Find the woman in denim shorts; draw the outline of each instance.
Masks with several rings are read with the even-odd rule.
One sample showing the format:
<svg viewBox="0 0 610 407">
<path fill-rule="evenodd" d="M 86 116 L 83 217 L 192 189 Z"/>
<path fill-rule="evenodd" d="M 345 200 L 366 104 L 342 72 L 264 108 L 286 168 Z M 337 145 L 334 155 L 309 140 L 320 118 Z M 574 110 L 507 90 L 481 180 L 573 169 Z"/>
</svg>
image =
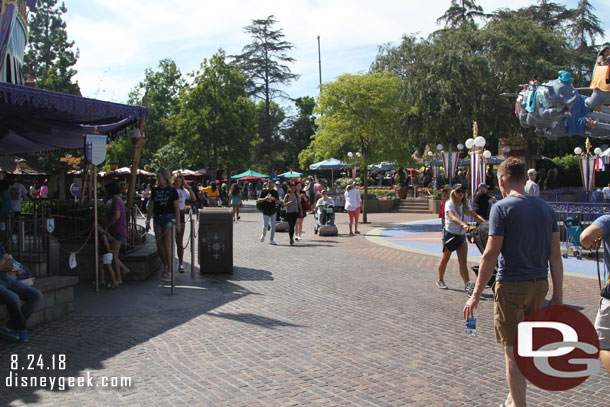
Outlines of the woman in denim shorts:
<svg viewBox="0 0 610 407">
<path fill-rule="evenodd" d="M 117 183 L 113 182 L 105 185 L 105 190 L 108 202 L 111 207 L 107 217 L 106 226 L 109 236 L 109 241 L 112 254 L 112 266 L 119 286 L 123 283 L 122 278 L 131 271 L 123 264 L 119 258 L 120 246 L 125 243 L 128 234 L 126 216 L 125 205 L 121 197 L 121 188 Z"/>
<path fill-rule="evenodd" d="M 180 217 L 179 199 L 177 191 L 170 183 L 170 175 L 168 171 L 164 169 L 160 169 L 157 173 L 157 186 L 153 188 L 148 209 L 146 225 L 146 230 L 150 230 L 150 218 L 154 216 L 154 229 L 158 251 L 159 255 L 164 266 L 164 270 L 162 276 L 162 281 L 166 282 L 170 281 L 169 269 L 172 243 L 171 234 L 172 221 L 175 220 L 177 231 L 182 228 Z"/>
</svg>

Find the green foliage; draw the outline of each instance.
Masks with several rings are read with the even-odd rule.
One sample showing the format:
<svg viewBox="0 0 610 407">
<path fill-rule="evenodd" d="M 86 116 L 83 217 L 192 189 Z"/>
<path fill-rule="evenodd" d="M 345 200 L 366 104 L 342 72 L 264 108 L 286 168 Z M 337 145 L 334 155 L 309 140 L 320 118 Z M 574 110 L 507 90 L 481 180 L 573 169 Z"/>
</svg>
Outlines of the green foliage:
<svg viewBox="0 0 610 407">
<path fill-rule="evenodd" d="M 397 181 L 398 185 L 402 188 L 406 188 L 407 187 L 406 182 L 406 177 L 403 166 L 397 169 Z"/>
<path fill-rule="evenodd" d="M 451 5 L 444 15 L 437 19 L 437 24 L 444 22 L 446 27 L 456 28 L 464 24 L 474 25 L 475 21 L 474 20 L 475 17 L 486 17 L 487 15 L 483 12 L 483 8 L 476 4 L 475 0 L 451 0 Z"/>
<path fill-rule="evenodd" d="M 271 101 L 277 97 L 289 98 L 286 93 L 279 89 L 279 85 L 286 85 L 299 77 L 292 73 L 287 64 L 294 63 L 295 59 L 287 55 L 294 48 L 293 44 L 284 40 L 284 35 L 281 29 L 273 29 L 274 25 L 278 22 L 272 14 L 265 19 L 256 19 L 248 26 L 244 28 L 245 32 L 251 35 L 252 42 L 244 47 L 241 54 L 233 57 L 243 72 L 247 74 L 248 79 L 247 86 L 249 95 L 262 100 L 265 104 L 264 120 L 259 126 L 259 134 L 262 139 L 262 143 L 270 146 L 255 151 L 255 161 L 264 160 L 265 152 L 271 149 L 272 141 L 274 134 L 271 111 Z M 257 155 L 259 152 L 262 156 Z"/>
<path fill-rule="evenodd" d="M 179 105 L 178 95 L 184 87 L 186 82 L 176 64 L 173 60 L 167 58 L 159 61 L 157 71 L 150 68 L 145 70 L 144 79 L 140 82 L 130 91 L 128 103 L 134 105 L 140 104 L 145 94 L 148 98 L 149 115 L 146 123 L 145 134 L 147 140 L 142 150 L 141 163 L 149 164 L 154 154 L 167 144 L 170 139 L 174 134 L 168 123 L 168 118 L 173 114 L 177 113 Z M 133 153 L 133 144 L 129 137 L 122 137 L 113 143 L 107 154 L 107 162 L 117 162 L 119 167 L 130 166 Z"/>
<path fill-rule="evenodd" d="M 347 152 L 360 151 L 362 155 L 358 167 L 376 162 L 404 160 L 408 153 L 399 126 L 401 118 L 415 111 L 410 105 L 401 102 L 398 98 L 401 84 L 397 77 L 380 73 L 359 75 L 343 74 L 334 82 L 323 84 L 315 112 L 319 115 L 317 122 L 319 128 L 307 150 L 298 155 L 302 166 L 306 167 L 318 158 L 323 159 L 333 157 L 347 160 Z"/>
<path fill-rule="evenodd" d="M 544 189 L 544 185 L 548 175 L 548 170 L 545 168 L 541 168 L 538 172 L 537 180 L 536 181 L 540 187 L 540 189 Z"/>
<path fill-rule="evenodd" d="M 162 147 L 156 152 L 154 153 L 149 162 L 149 166 L 156 171 L 162 168 L 166 169 L 170 172 L 179 169 L 184 168 L 187 161 L 187 154 L 184 149 L 177 145 L 175 141 L 170 141 L 169 143 Z"/>
<path fill-rule="evenodd" d="M 557 189 L 559 186 L 557 179 L 558 177 L 558 170 L 555 168 L 549 170 L 546 178 L 544 182 L 544 189 L 549 190 L 553 189 Z M 564 186 L 566 185 L 561 185 Z"/>
<path fill-rule="evenodd" d="M 476 120 L 479 125 L 479 134 L 487 138 L 489 147 L 497 145 L 498 135 L 514 134 L 522 130 L 514 116 L 514 99 L 498 97 L 500 93 L 516 90 L 534 74 L 549 79 L 556 77 L 557 71 L 569 65 L 571 60 L 568 41 L 563 34 L 550 31 L 518 15 L 511 15 L 510 18 L 493 19 L 480 30 L 470 24 L 463 24 L 457 29 L 448 29 L 434 33 L 425 40 L 406 35 L 398 46 L 385 45 L 381 47 L 376 60 L 370 69 L 374 72 L 390 72 L 400 78 L 402 82 L 400 94 L 402 102 L 417 107 L 417 114 L 404 117 L 401 121 L 402 132 L 411 151 L 417 149 L 421 152 L 432 139 L 446 146 L 461 143 L 472 134 L 472 121 Z"/>
<path fill-rule="evenodd" d="M 36 10 L 29 17 L 29 36 L 24 63 L 25 67 L 24 72 L 31 72 L 36 79 L 36 86 L 44 89 L 80 95 L 79 85 L 72 83 L 72 78 L 77 72 L 71 68 L 76 64 L 79 54 L 79 50 L 73 51 L 74 41 L 68 41 L 66 24 L 62 17 L 67 11 L 63 2 L 58 6 L 58 0 L 38 0 Z"/>
<path fill-rule="evenodd" d="M 183 164 L 199 168 L 208 166 L 214 171 L 221 166 L 229 166 L 233 168 L 242 168 L 249 164 L 251 151 L 259 141 L 256 131 L 256 112 L 254 103 L 247 97 L 247 78 L 235 63 L 227 63 L 224 51 L 220 50 L 209 60 L 204 60 L 197 72 L 193 73 L 193 83 L 182 91 L 179 98 L 178 111 L 167 121 L 175 135 L 172 140 L 186 152 L 186 159 Z"/>
<path fill-rule="evenodd" d="M 283 132 L 284 138 L 287 144 L 288 152 L 288 157 L 282 168 L 291 168 L 295 169 L 299 168 L 298 154 L 302 151 L 307 148 L 313 136 L 318 129 L 315 122 L 316 118 L 313 114 L 315 106 L 315 100 L 311 97 L 308 96 L 295 99 L 295 104 L 298 110 L 297 116 L 288 118 L 286 127 Z"/>
<path fill-rule="evenodd" d="M 558 183 L 559 179 L 562 183 L 557 185 L 561 187 L 577 187 L 582 186 L 582 183 L 580 175 L 580 170 L 578 158 L 571 154 L 566 154 L 565 156 L 553 158 L 552 162 L 558 167 L 555 170 L 555 180 L 550 182 Z M 549 179 L 551 176 L 551 170 L 548 174 Z M 545 189 L 549 189 L 546 185 L 545 183 Z"/>
</svg>

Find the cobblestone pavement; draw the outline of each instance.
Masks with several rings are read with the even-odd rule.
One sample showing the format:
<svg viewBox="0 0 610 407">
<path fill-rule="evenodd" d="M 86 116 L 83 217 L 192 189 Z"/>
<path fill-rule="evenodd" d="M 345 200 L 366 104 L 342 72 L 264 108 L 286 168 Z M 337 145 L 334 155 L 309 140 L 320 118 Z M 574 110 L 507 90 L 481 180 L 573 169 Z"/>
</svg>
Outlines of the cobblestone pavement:
<svg viewBox="0 0 610 407">
<path fill-rule="evenodd" d="M 12 376 L 91 376 L 98 385 L 103 377 L 131 377 L 131 386 L 74 388 L 63 391 L 26 387 L 7 387 L 6 379 L 2 384 L 0 405 L 80 406 L 291 406 L 295 405 L 420 406 L 499 406 L 507 393 L 502 350 L 493 339 L 491 291 L 487 290 L 478 312 L 478 337 L 466 337 L 461 314 L 465 299 L 455 260 L 451 260 L 446 280 L 450 289 L 442 292 L 435 287 L 437 258 L 376 246 L 362 236 L 347 237 L 347 214 L 337 214 L 340 236 L 322 238 L 313 234 L 313 217 L 306 217 L 304 240 L 291 247 L 286 232 L 276 235 L 277 246 L 259 242 L 261 217 L 250 205 L 234 225 L 235 269 L 233 275 L 204 276 L 191 281 L 189 273 L 179 276 L 175 296 L 155 281 L 129 282 L 119 290 L 94 294 L 85 283 L 78 287 L 76 312 L 60 320 L 33 329 L 31 344 L 0 344 L 0 377 L 9 376 L 12 357 L 19 356 L 19 367 Z M 571 391 L 548 392 L 529 386 L 528 395 L 531 406 L 608 406 L 609 375 L 599 373 Z M 565 301 L 594 319 L 598 295 L 596 281 L 582 278 L 565 278 Z M 363 233 L 370 229 L 430 217 L 398 214 L 369 214 L 369 225 L 361 225 Z M 31 371 L 19 369 L 28 362 L 28 354 L 44 358 L 45 367 Z M 48 369 L 53 355 L 66 354 L 66 371 Z"/>
</svg>

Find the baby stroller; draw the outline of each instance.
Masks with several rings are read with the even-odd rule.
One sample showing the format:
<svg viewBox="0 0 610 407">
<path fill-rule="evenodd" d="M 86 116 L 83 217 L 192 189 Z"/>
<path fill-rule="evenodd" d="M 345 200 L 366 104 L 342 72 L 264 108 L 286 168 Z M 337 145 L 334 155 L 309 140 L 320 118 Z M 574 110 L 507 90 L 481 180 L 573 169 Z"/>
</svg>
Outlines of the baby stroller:
<svg viewBox="0 0 610 407">
<path fill-rule="evenodd" d="M 338 230 L 334 223 L 334 206 L 331 200 L 331 203 L 326 204 L 324 208 L 319 207 L 314 214 L 314 218 L 316 219 L 316 223 L 314 229 L 314 233 L 323 236 L 338 236 Z"/>
<path fill-rule="evenodd" d="M 566 239 L 566 251 L 563 255 L 564 258 L 568 258 L 570 250 L 572 251 L 574 256 L 578 259 L 582 259 L 582 251 L 583 247 L 580 243 L 580 236 L 583 230 L 582 225 L 579 220 L 573 217 L 567 217 L 564 221 L 564 225 L 567 234 Z"/>
<path fill-rule="evenodd" d="M 485 221 L 477 226 L 471 233 L 470 231 L 469 241 L 475 240 L 473 241 L 482 255 L 487 245 L 489 230 L 489 221 Z M 492 275 L 490 279 L 487 284 L 494 292 L 494 285 L 498 269 L 496 264 Z M 478 276 L 479 267 L 478 265 L 472 267 L 473 272 Z"/>
<path fill-rule="evenodd" d="M 287 232 L 289 231 L 289 227 L 288 220 L 286 214 L 287 214 L 286 209 L 283 204 L 283 198 L 280 198 L 280 202 L 277 207 L 276 224 L 276 232 Z"/>
</svg>

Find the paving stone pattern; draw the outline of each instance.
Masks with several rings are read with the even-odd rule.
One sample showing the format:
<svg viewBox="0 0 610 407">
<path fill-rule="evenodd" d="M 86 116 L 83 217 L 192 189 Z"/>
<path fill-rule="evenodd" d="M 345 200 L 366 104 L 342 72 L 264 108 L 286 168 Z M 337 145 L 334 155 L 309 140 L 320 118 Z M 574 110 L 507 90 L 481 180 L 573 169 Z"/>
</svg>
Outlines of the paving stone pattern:
<svg viewBox="0 0 610 407">
<path fill-rule="evenodd" d="M 78 305 L 78 296 L 91 287 L 79 287 L 74 314 L 31 330 L 31 344 L 0 344 L 0 376 L 9 374 L 10 356 L 66 354 L 67 371 L 16 372 L 21 375 L 131 377 L 133 386 L 120 388 L 78 388 L 62 391 L 1 386 L 0 405 L 79 406 L 341 406 L 498 406 L 507 395 L 502 348 L 493 339 L 491 290 L 487 290 L 478 312 L 478 337 L 466 337 L 461 312 L 466 299 L 455 260 L 451 260 L 446 279 L 450 290 L 442 291 L 435 287 L 437 258 L 373 245 L 365 239 L 364 232 L 375 227 L 421 219 L 426 216 L 393 213 L 369 215 L 370 225 L 362 225 L 363 235 L 347 237 L 347 214 L 336 215 L 341 236 L 321 238 L 313 234 L 313 217 L 305 218 L 305 240 L 291 247 L 286 233 L 276 235 L 277 246 L 259 242 L 262 216 L 248 205 L 234 227 L 234 275 L 211 275 L 191 280 L 189 273 L 179 275 L 175 298 L 155 282 L 129 282 L 127 287 L 86 297 L 98 304 Z M 608 406 L 609 375 L 600 373 L 571 391 L 546 392 L 529 385 L 528 398 L 531 406 Z M 598 296 L 594 279 L 566 278 L 566 302 L 577 307 L 593 320 Z"/>
</svg>

